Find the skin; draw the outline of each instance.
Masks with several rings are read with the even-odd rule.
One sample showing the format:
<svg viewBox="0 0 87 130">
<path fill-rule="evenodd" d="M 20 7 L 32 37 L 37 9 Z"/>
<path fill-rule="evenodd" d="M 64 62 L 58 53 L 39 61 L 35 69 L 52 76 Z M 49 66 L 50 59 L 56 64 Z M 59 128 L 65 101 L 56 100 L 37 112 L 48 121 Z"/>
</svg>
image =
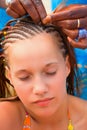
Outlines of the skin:
<svg viewBox="0 0 87 130">
<path fill-rule="evenodd" d="M 0 0 L 0 7 L 2 8 L 6 8 L 6 10 L 7 14 L 13 17 L 14 18 L 18 18 L 27 14 L 29 14 L 36 23 L 43 21 L 43 20 L 46 16 L 47 14 L 43 4 L 41 0 L 35 1 L 37 0 L 13 0 L 7 5 L 5 0 Z"/>
<path fill-rule="evenodd" d="M 61 52 L 56 43 L 57 41 L 55 37 L 50 34 L 44 33 L 42 33 L 37 35 L 31 39 L 22 40 L 22 41 L 19 40 L 12 44 L 10 44 L 7 50 L 6 54 L 8 58 L 8 62 L 9 68 L 7 68 L 7 75 L 11 82 L 13 84 L 18 96 L 19 96 L 22 102 L 18 101 L 12 102 L 4 102 L 0 103 L 0 113 L 1 111 L 0 120 L 0 129 L 5 130 L 11 130 L 13 127 L 13 130 L 22 130 L 23 123 L 25 116 L 25 108 L 27 111 L 31 116 L 31 130 L 52 130 L 56 130 L 61 129 L 59 130 L 67 129 L 68 123 L 67 110 L 69 110 L 72 121 L 75 128 L 76 129 L 82 130 L 86 130 L 87 128 L 87 112 L 86 108 L 87 104 L 86 101 L 84 101 L 75 97 L 67 95 L 66 88 L 66 79 L 70 72 L 70 70 L 69 57 L 64 58 Z M 6 122 L 4 126 L 3 124 L 3 120 Z M 10 116 L 8 116 L 8 113 L 10 113 Z M 43 102 L 44 99 L 48 99 L 44 101 Z M 40 101 L 37 103 L 38 99 Z M 17 121 L 17 125 L 16 123 L 15 121 Z M 85 104 L 85 109 L 84 107 Z"/>
<path fill-rule="evenodd" d="M 35 1 L 37 0 L 19 0 L 21 1 L 17 0 L 12 0 L 10 4 L 8 6 L 6 10 L 8 15 L 13 16 L 11 17 L 17 18 L 25 15 L 28 14 L 32 17 L 33 20 L 37 23 L 41 21 L 45 18 L 47 14 L 46 15 L 46 11 L 41 0 Z"/>
</svg>

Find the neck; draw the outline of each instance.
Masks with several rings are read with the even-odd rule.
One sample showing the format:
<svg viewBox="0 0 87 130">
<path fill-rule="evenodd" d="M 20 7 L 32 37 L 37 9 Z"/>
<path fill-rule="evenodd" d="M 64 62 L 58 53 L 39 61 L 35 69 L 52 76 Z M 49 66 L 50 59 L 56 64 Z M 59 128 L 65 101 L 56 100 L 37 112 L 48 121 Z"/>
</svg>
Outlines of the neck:
<svg viewBox="0 0 87 130">
<path fill-rule="evenodd" d="M 52 130 L 54 127 L 55 129 L 56 130 L 57 127 L 57 130 L 58 130 L 58 128 L 61 130 L 64 128 L 67 128 L 68 122 L 68 100 L 67 97 L 65 101 L 64 99 L 64 101 L 61 105 L 59 109 L 58 107 L 58 110 L 49 117 L 44 116 L 46 117 L 42 118 L 44 117 L 37 117 L 33 118 L 35 117 L 31 118 L 31 126 L 36 126 L 34 127 L 38 129 L 39 127 L 41 129 L 42 127 L 42 130 L 43 130 L 43 128 L 46 130 L 46 128 L 51 128 L 52 126 Z"/>
</svg>

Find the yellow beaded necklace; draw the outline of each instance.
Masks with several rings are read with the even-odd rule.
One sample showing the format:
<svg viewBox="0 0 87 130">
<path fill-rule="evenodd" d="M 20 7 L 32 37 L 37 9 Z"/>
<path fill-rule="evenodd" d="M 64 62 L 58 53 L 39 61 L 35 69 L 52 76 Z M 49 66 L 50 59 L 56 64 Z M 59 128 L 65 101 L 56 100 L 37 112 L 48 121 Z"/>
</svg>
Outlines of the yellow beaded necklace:
<svg viewBox="0 0 87 130">
<path fill-rule="evenodd" d="M 70 120 L 69 119 L 68 130 L 74 130 L 74 128 L 72 124 L 72 121 Z"/>
<path fill-rule="evenodd" d="M 74 130 L 74 128 L 72 124 L 72 121 L 71 120 L 69 110 L 68 113 L 68 121 L 69 119 L 68 126 L 68 130 Z"/>
<path fill-rule="evenodd" d="M 24 123 L 23 130 L 30 130 L 30 118 L 28 114 L 27 113 L 24 121 Z M 68 112 L 68 121 L 69 119 L 68 125 L 68 129 L 66 130 L 74 130 L 74 128 L 72 124 L 72 122 L 70 118 L 70 114 Z"/>
</svg>

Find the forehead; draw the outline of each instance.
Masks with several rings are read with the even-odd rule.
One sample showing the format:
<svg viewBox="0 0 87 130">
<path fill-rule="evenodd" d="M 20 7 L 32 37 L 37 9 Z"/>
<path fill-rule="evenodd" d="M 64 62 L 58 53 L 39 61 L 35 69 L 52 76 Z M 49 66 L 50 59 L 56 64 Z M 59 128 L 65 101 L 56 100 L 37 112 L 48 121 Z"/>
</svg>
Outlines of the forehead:
<svg viewBox="0 0 87 130">
<path fill-rule="evenodd" d="M 56 45 L 57 41 L 57 39 L 53 36 L 50 34 L 46 33 L 43 33 L 39 34 L 30 39 L 23 40 L 19 40 L 14 43 L 13 42 L 9 48 L 8 54 L 9 56 L 10 61 L 11 59 L 15 59 L 15 58 L 19 60 L 20 59 L 24 60 L 22 59 L 28 60 L 28 59 L 32 60 L 36 60 L 37 57 L 38 59 L 38 55 L 40 59 L 41 57 L 41 61 L 45 56 L 46 59 L 46 57 L 48 58 L 53 56 L 54 58 L 58 53 L 62 52 L 58 49 L 57 43 Z"/>
</svg>

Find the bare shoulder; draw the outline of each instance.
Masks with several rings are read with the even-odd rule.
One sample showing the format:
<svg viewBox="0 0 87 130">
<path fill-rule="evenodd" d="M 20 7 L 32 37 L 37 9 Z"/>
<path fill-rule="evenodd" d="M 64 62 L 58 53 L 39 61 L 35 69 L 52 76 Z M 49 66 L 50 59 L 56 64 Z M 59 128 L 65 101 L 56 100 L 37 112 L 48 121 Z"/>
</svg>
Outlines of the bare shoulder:
<svg viewBox="0 0 87 130">
<path fill-rule="evenodd" d="M 71 105 L 72 102 L 72 107 L 78 110 L 79 111 L 85 111 L 83 112 L 87 113 L 87 101 L 77 97 L 73 96 L 69 96 L 69 101 Z"/>
<path fill-rule="evenodd" d="M 80 109 L 82 109 L 87 110 L 87 101 L 78 97 L 72 96 L 70 96 L 70 100 L 72 101 L 74 105 Z"/>
<path fill-rule="evenodd" d="M 13 130 L 11 129 L 15 130 L 16 128 L 14 127 L 19 126 L 21 117 L 22 116 L 21 112 L 22 114 L 21 105 L 20 101 L 12 101 L 14 102 L 10 101 L 2 101 L 4 102 L 0 102 L 0 130 L 2 129 L 3 130 Z"/>
<path fill-rule="evenodd" d="M 77 97 L 71 96 L 69 96 L 69 103 L 71 116 L 73 120 L 75 128 L 75 129 L 84 130 L 82 129 L 87 130 L 87 101 Z"/>
</svg>

